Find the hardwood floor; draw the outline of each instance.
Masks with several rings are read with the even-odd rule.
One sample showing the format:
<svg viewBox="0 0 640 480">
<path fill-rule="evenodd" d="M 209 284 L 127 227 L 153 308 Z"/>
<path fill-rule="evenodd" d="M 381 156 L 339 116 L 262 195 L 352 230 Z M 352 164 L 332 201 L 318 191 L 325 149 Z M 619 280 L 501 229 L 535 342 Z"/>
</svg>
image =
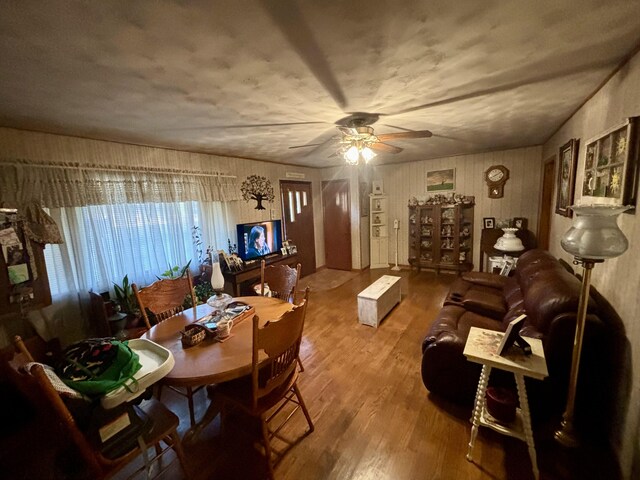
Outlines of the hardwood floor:
<svg viewBox="0 0 640 480">
<path fill-rule="evenodd" d="M 399 480 L 428 479 L 533 479 L 528 453 L 524 443 L 482 428 L 476 442 L 473 464 L 465 459 L 470 432 L 471 407 L 453 405 L 429 394 L 420 380 L 421 342 L 427 329 L 439 310 L 448 287 L 455 277 L 450 275 L 381 269 L 364 272 L 334 290 L 311 292 L 301 356 L 305 369 L 300 375 L 299 386 L 315 424 L 315 431 L 305 437 L 306 423 L 300 411 L 280 432 L 288 439 L 297 441 L 275 467 L 276 479 L 338 479 L 342 480 L 387 479 Z M 230 414 L 222 432 L 219 417 L 204 429 L 195 442 L 184 444 L 191 479 L 257 479 L 266 477 L 266 462 L 258 446 L 259 432 L 257 425 L 237 414 Z M 535 432 L 542 479 L 616 478 L 611 461 L 600 451 L 564 453 L 551 441 L 552 431 Z M 358 324 L 356 294 L 384 274 L 401 275 L 402 299 L 377 329 Z M 162 398 L 181 418 L 180 435 L 189 428 L 187 401 L 167 389 Z M 194 398 L 196 419 L 201 417 L 209 402 L 206 391 L 201 389 Z M 166 479 L 185 478 L 176 461 L 159 477 Z M 274 440 L 276 451 L 287 445 Z"/>
</svg>

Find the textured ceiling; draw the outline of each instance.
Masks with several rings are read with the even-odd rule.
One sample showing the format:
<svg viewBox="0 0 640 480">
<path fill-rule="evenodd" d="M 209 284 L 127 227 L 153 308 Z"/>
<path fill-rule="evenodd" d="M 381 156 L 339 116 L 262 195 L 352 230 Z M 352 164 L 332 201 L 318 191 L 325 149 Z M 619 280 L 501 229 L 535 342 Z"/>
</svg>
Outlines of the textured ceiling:
<svg viewBox="0 0 640 480">
<path fill-rule="evenodd" d="M 282 0 L 206 2 L 188 1 L 156 1 L 150 2 L 49 0 L 45 2 L 3 1 L 0 11 L 0 125 L 318 167 L 340 164 L 340 158 L 328 158 L 334 151 L 335 122 L 354 111 L 382 113 L 374 128 L 377 133 L 430 129 L 434 137 L 388 142 L 405 149 L 397 155 L 380 153 L 374 161 L 379 164 L 538 144 L 546 140 L 640 41 L 640 1 L 492 0 L 420 1 L 304 1 Z M 292 146 L 324 142 L 320 148 L 288 149 Z"/>
</svg>

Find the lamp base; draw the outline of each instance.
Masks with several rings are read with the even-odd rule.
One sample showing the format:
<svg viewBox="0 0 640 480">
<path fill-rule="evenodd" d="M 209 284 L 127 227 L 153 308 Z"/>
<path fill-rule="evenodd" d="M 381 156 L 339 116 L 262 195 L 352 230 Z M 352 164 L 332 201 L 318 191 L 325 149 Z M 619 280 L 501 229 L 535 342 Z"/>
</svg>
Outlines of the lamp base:
<svg viewBox="0 0 640 480">
<path fill-rule="evenodd" d="M 220 310 L 224 310 L 228 304 L 232 302 L 232 297 L 228 294 L 219 292 L 207 299 L 207 304 L 213 308 Z"/>
<path fill-rule="evenodd" d="M 572 423 L 566 420 L 561 421 L 561 428 L 554 433 L 554 437 L 557 442 L 566 447 L 571 448 L 575 448 L 579 446 L 580 442 L 574 429 Z"/>
</svg>

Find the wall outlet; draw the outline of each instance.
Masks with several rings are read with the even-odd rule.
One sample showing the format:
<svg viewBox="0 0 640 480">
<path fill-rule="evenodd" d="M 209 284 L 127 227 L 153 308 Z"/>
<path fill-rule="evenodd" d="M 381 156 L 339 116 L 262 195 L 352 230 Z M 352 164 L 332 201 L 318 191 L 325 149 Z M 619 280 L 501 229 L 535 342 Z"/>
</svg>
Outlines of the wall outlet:
<svg viewBox="0 0 640 480">
<path fill-rule="evenodd" d="M 394 221 L 393 228 L 395 229 L 399 229 L 399 221 L 398 219 L 394 219 Z"/>
</svg>

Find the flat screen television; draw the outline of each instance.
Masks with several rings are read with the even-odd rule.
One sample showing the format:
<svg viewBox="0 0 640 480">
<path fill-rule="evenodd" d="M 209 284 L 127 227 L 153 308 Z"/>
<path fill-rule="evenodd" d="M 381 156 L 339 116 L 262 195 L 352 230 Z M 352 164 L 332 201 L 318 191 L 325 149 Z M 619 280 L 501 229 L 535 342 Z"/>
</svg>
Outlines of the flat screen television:
<svg viewBox="0 0 640 480">
<path fill-rule="evenodd" d="M 282 246 L 282 239 L 281 220 L 266 221 L 251 223 L 237 225 L 238 251 L 238 255 L 244 260 L 250 260 L 274 253 L 279 253 Z"/>
</svg>

